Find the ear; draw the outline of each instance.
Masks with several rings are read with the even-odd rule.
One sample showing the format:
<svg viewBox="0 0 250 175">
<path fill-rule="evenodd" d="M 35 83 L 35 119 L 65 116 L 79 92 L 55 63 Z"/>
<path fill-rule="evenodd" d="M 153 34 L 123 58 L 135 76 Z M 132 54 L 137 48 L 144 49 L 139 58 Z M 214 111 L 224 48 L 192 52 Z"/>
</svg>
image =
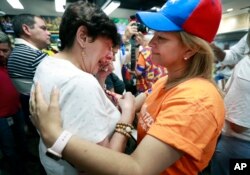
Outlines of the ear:
<svg viewBox="0 0 250 175">
<path fill-rule="evenodd" d="M 87 28 L 84 26 L 80 26 L 77 30 L 76 36 L 76 40 L 78 44 L 79 44 L 81 48 L 85 48 L 85 44 L 87 41 Z"/>
<path fill-rule="evenodd" d="M 22 25 L 22 29 L 25 34 L 30 36 L 31 34 L 30 27 L 28 25 L 24 24 Z"/>
<path fill-rule="evenodd" d="M 184 55 L 184 60 L 188 60 L 189 59 L 194 55 L 197 53 L 198 49 L 197 47 L 197 49 L 193 49 L 189 48 L 189 50 L 188 48 Z"/>
</svg>

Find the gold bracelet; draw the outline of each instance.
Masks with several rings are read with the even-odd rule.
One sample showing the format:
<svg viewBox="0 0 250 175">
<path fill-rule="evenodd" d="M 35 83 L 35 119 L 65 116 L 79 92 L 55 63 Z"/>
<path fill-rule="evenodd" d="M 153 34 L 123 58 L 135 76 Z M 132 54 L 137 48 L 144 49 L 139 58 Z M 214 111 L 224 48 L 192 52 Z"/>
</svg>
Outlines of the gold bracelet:
<svg viewBox="0 0 250 175">
<path fill-rule="evenodd" d="M 115 131 L 124 135 L 129 138 L 131 137 L 132 130 L 134 129 L 133 125 L 126 123 L 117 123 L 116 126 Z"/>
<path fill-rule="evenodd" d="M 134 129 L 133 125 L 126 123 L 117 123 L 116 126 L 116 128 L 122 128 L 126 130 L 126 128 L 130 128 L 131 132 L 133 128 Z M 129 130 L 128 132 L 130 132 Z"/>
<path fill-rule="evenodd" d="M 116 128 L 115 131 L 116 132 L 121 134 L 127 137 L 128 138 L 132 137 L 131 136 L 129 133 L 122 129 L 118 128 Z"/>
</svg>

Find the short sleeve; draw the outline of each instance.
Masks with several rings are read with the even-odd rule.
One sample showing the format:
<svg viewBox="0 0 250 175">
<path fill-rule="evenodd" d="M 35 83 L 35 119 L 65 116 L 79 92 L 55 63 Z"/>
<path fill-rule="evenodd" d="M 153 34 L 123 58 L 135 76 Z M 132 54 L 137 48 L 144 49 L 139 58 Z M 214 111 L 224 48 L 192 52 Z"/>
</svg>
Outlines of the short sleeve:
<svg viewBox="0 0 250 175">
<path fill-rule="evenodd" d="M 153 136 L 166 143 L 174 148 L 179 150 L 192 157 L 197 160 L 200 160 L 202 154 L 206 146 L 215 135 L 215 132 L 218 127 L 217 126 L 216 121 L 210 112 L 200 104 L 197 100 L 181 98 L 172 98 L 163 103 L 161 112 L 158 115 L 154 124 L 149 128 L 148 134 Z"/>
</svg>

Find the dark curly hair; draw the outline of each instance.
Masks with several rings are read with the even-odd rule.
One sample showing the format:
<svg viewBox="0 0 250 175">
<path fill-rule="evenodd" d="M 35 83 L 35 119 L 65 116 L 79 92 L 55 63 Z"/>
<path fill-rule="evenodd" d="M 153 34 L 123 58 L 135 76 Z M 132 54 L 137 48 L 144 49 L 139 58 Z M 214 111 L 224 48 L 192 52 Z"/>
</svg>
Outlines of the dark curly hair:
<svg viewBox="0 0 250 175">
<path fill-rule="evenodd" d="M 113 44 L 113 45 L 117 45 L 117 29 L 115 24 L 114 23 L 100 8 L 93 4 L 86 1 L 79 1 L 69 5 L 64 12 L 60 26 L 59 33 L 59 37 L 61 41 L 61 45 L 60 50 L 62 50 L 65 48 L 71 48 L 76 35 L 77 30 L 80 26 L 84 26 L 87 28 L 88 36 L 92 38 L 92 42 L 93 41 L 99 36 L 106 37 L 112 40 Z"/>
</svg>

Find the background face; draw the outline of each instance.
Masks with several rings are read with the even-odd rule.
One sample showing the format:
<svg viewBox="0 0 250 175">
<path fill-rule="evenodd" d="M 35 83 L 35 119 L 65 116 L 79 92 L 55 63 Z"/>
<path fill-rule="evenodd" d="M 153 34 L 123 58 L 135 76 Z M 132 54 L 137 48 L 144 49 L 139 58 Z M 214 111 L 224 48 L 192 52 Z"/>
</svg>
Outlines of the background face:
<svg viewBox="0 0 250 175">
<path fill-rule="evenodd" d="M 45 22 L 41 18 L 35 17 L 35 23 L 33 28 L 30 28 L 31 34 L 32 39 L 35 44 L 39 49 L 43 49 L 47 47 L 50 43 L 50 35 L 51 35 L 49 31 L 47 29 Z"/>
<path fill-rule="evenodd" d="M 7 62 L 7 60 L 11 52 L 11 49 L 8 43 L 0 43 L 0 64 L 4 63 L 5 65 Z"/>
</svg>

